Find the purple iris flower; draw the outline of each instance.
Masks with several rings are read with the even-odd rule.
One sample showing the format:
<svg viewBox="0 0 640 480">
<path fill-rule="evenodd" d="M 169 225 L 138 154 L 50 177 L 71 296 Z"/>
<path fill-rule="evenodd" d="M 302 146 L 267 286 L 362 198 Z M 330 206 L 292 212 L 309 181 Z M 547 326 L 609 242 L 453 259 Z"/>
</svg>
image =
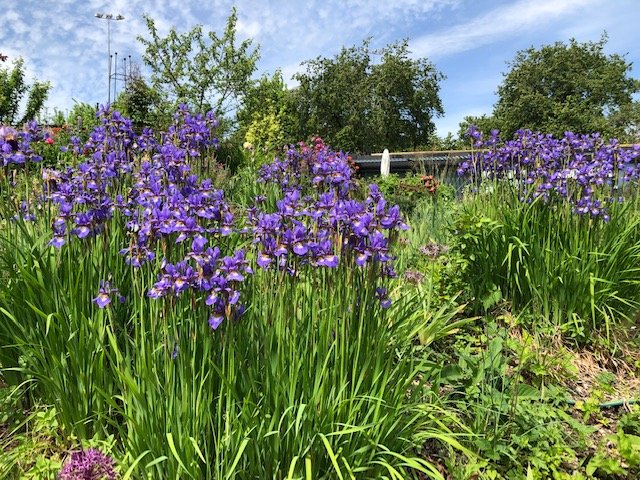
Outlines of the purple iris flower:
<svg viewBox="0 0 640 480">
<path fill-rule="evenodd" d="M 391 305 L 391 301 L 389 297 L 388 296 L 387 289 L 383 287 L 379 287 L 377 288 L 376 289 L 376 297 L 380 302 L 380 306 L 385 309 L 390 307 Z"/>
<path fill-rule="evenodd" d="M 209 317 L 208 322 L 209 326 L 214 330 L 216 330 L 224 320 L 224 315 L 214 314 Z"/>
<path fill-rule="evenodd" d="M 109 279 L 100 281 L 98 296 L 93 299 L 93 301 L 100 309 L 104 308 L 110 304 L 112 295 L 117 294 L 122 304 L 124 301 L 124 297 L 120 295 L 118 289 L 111 287 Z"/>
</svg>

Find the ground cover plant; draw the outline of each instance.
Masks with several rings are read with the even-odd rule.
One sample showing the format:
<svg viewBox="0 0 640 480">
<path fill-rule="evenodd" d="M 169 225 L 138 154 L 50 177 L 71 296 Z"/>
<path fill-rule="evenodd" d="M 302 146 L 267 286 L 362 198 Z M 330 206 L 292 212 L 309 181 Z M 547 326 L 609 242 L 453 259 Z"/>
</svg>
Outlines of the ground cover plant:
<svg viewBox="0 0 640 480">
<path fill-rule="evenodd" d="M 210 172 L 217 122 L 211 114 L 197 116 L 181 106 L 167 132 L 134 134 L 130 121 L 105 107 L 99 113 L 101 124 L 85 141 L 72 137 L 66 164 L 41 170 L 42 181 L 23 199 L 10 183 L 37 170 L 37 158 L 22 161 L 20 145 L 3 148 L 4 176 L 0 259 L 4 277 L 0 294 L 0 359 L 5 387 L 18 394 L 22 409 L 54 411 L 63 446 L 76 452 L 72 455 L 57 452 L 58 459 L 67 461 L 60 478 L 99 467 L 108 479 L 116 473 L 124 478 L 399 478 L 423 475 L 442 479 L 439 469 L 420 452 L 428 441 L 464 450 L 447 428 L 454 416 L 442 410 L 420 377 L 427 381 L 427 356 L 416 355 L 414 337 L 436 319 L 443 323 L 458 310 L 441 309 L 435 317 L 416 314 L 424 299 L 419 293 L 394 297 L 393 245 L 405 225 L 398 206 L 388 205 L 375 184 L 362 195 L 346 157 L 318 141 L 289 148 L 281 159 L 263 167 L 255 187 L 259 194 L 246 209 L 235 203 L 204 174 Z M 19 475 L 18 457 L 9 455 L 3 465 L 8 475 Z M 88 448 L 106 444 L 115 462 Z"/>
</svg>

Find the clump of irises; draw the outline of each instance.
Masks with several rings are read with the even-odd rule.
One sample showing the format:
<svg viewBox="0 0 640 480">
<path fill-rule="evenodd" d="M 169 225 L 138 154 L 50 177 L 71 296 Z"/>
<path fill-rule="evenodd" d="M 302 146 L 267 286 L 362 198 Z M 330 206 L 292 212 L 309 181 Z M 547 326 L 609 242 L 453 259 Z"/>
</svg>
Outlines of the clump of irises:
<svg viewBox="0 0 640 480">
<path fill-rule="evenodd" d="M 350 161 L 350 157 L 345 152 L 336 152 L 326 145 L 321 138 L 315 137 L 311 146 L 302 141 L 296 146 L 290 146 L 287 150 L 283 159 L 276 158 L 272 163 L 262 166 L 259 173 L 258 181 L 277 183 L 283 191 L 294 189 L 309 191 L 309 189 L 317 193 L 329 191 L 334 192 L 341 198 L 346 197 L 355 187 L 354 168 Z"/>
<path fill-rule="evenodd" d="M 636 160 L 640 155 L 640 145 L 635 145 L 630 148 L 622 148 L 616 139 L 605 141 L 598 133 L 581 135 L 568 132 L 561 138 L 528 130 L 517 130 L 513 140 L 503 141 L 497 130 L 492 130 L 487 138 L 473 125 L 466 133 L 472 140 L 475 153 L 458 167 L 458 174 L 471 176 L 476 182 L 483 178 L 516 184 L 522 201 L 532 202 L 537 199 L 546 203 L 555 200 L 563 200 L 569 203 L 576 214 L 609 221 L 608 204 L 622 201 L 624 185 L 637 180 L 640 176 Z"/>
<path fill-rule="evenodd" d="M 58 249 L 71 240 L 86 241 L 103 234 L 114 219 L 123 223 L 128 242 L 119 248 L 125 262 L 135 270 L 147 263 L 158 269 L 157 280 L 146 292 L 149 298 L 177 297 L 189 294 L 202 299 L 209 310 L 209 325 L 216 330 L 225 319 L 237 319 L 246 311 L 240 300 L 243 280 L 253 274 L 252 263 L 261 269 L 281 269 L 294 275 L 303 266 L 335 268 L 342 262 L 359 267 L 372 266 L 379 274 L 376 278 L 395 276 L 390 247 L 397 230 L 407 228 L 397 206 L 389 206 L 376 185 L 371 185 L 367 196 L 362 202 L 351 197 L 356 188 L 353 168 L 346 154 L 333 151 L 319 139 L 289 147 L 283 158 L 261 168 L 259 182 L 275 182 L 280 192 L 275 211 L 267 211 L 263 197 L 258 197 L 244 219 L 236 218 L 222 190 L 214 188 L 213 182 L 196 174 L 193 166 L 218 146 L 214 133 L 218 123 L 213 114 L 195 115 L 181 104 L 168 131 L 157 135 L 148 128 L 136 135 L 130 121 L 108 107 L 101 107 L 97 114 L 101 123 L 84 143 L 74 136 L 68 148 L 81 159 L 76 166 L 61 170 L 43 169 L 43 196 L 56 207 L 51 224 L 53 233 L 50 244 Z M 239 249 L 226 256 L 220 249 L 218 242 L 231 234 L 247 236 L 251 250 Z M 94 303 L 101 308 L 107 308 L 118 291 L 107 279 L 100 284 Z M 383 307 L 389 306 L 390 300 L 384 287 L 379 285 L 376 295 Z"/>
<path fill-rule="evenodd" d="M 32 120 L 26 124 L 22 130 L 17 130 L 9 126 L 0 126 L 0 153 L 2 160 L 2 164 L 5 168 L 10 165 L 23 165 L 27 163 L 36 163 L 41 161 L 42 157 L 34 152 L 32 143 L 50 138 L 48 132 L 43 131 L 36 121 Z"/>
<path fill-rule="evenodd" d="M 130 121 L 108 107 L 101 107 L 97 114 L 101 122 L 84 143 L 74 136 L 68 148 L 82 160 L 74 167 L 59 171 L 48 169 L 43 171 L 43 192 L 56 207 L 52 223 L 53 237 L 49 243 L 58 249 L 72 239 L 87 240 L 100 235 L 115 217 L 124 222 L 128 242 L 119 249 L 126 263 L 136 269 L 160 256 L 160 270 L 157 283 L 148 291 L 149 297 L 158 298 L 170 295 L 177 296 L 190 289 L 207 292 L 206 304 L 213 310 L 209 322 L 212 327 L 217 327 L 225 315 L 238 315 L 245 308 L 238 304 L 239 294 L 235 287 L 240 281 L 239 272 L 250 273 L 241 250 L 228 257 L 223 256 L 217 248 L 203 248 L 209 240 L 231 234 L 234 217 L 224 199 L 224 191 L 213 189 L 212 180 L 202 179 L 192 172 L 192 163 L 203 155 L 206 148 L 215 148 L 218 142 L 214 135 L 217 121 L 212 113 L 201 115 L 192 114 L 181 104 L 168 131 L 157 136 L 148 128 L 137 136 Z M 116 290 L 107 281 L 103 281 L 93 302 L 100 308 L 106 308 Z M 185 257 L 172 262 L 171 255 L 172 245 L 192 245 Z M 241 262 L 235 271 L 229 263 Z"/>
<path fill-rule="evenodd" d="M 277 201 L 275 211 L 268 212 L 263 209 L 263 199 L 257 199 L 253 208 L 249 209 L 248 218 L 257 252 L 257 265 L 261 268 L 277 268 L 295 274 L 298 269 L 306 265 L 313 267 L 336 268 L 341 262 L 358 267 L 372 266 L 383 277 L 395 277 L 395 272 L 392 265 L 391 243 L 399 230 L 408 228 L 401 216 L 399 206 L 389 206 L 376 184 L 369 185 L 367 197 L 362 201 L 354 199 L 351 194 L 355 188 L 353 170 L 346 154 L 332 150 L 317 138 L 312 147 L 302 144 L 287 151 L 284 160 L 278 159 L 262 168 L 260 181 L 277 183 L 282 193 L 281 199 Z M 384 288 L 379 287 L 378 296 L 381 306 L 387 307 L 391 304 Z"/>
</svg>

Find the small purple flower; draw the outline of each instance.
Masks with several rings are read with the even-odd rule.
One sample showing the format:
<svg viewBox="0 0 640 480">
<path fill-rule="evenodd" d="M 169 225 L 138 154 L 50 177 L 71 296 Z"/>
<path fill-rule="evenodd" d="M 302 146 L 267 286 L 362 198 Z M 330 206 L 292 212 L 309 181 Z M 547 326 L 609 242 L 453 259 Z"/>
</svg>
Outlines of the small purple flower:
<svg viewBox="0 0 640 480">
<path fill-rule="evenodd" d="M 102 292 L 100 292 L 97 297 L 93 299 L 93 302 L 97 304 L 100 309 L 105 308 L 111 301 L 109 294 Z"/>
<path fill-rule="evenodd" d="M 52 240 L 49 241 L 49 245 L 50 245 L 56 248 L 61 248 L 66 242 L 65 238 L 63 237 L 58 236 L 54 236 Z"/>
<path fill-rule="evenodd" d="M 124 303 L 124 297 L 118 293 L 118 289 L 110 286 L 110 280 L 104 280 L 100 282 L 99 291 L 98 296 L 92 300 L 100 309 L 104 308 L 111 303 L 111 296 L 114 294 L 118 294 L 119 299 L 120 303 Z"/>
<path fill-rule="evenodd" d="M 320 257 L 317 261 L 317 265 L 326 267 L 331 268 L 335 268 L 338 266 L 339 262 L 339 258 L 337 255 L 333 254 L 327 254 L 329 255 L 324 255 Z"/>
<path fill-rule="evenodd" d="M 263 252 L 263 253 L 258 254 L 256 262 L 257 264 L 260 268 L 266 268 L 270 265 L 272 261 L 272 257 L 268 255 L 269 254 Z"/>
<path fill-rule="evenodd" d="M 207 242 L 207 239 L 199 235 L 197 235 L 193 240 L 191 250 L 195 253 L 202 253 Z"/>
<path fill-rule="evenodd" d="M 61 470 L 58 476 L 59 480 L 116 480 L 116 473 L 114 467 L 114 460 L 96 449 L 91 448 L 85 451 L 74 452 Z"/>
<path fill-rule="evenodd" d="M 376 297 L 380 302 L 380 304 L 381 308 L 386 309 L 390 307 L 391 305 L 391 300 L 388 296 L 387 289 L 383 287 L 379 287 L 377 288 L 376 289 Z"/>
<path fill-rule="evenodd" d="M 224 316 L 216 314 L 212 314 L 209 318 L 208 322 L 210 327 L 214 330 L 216 330 L 224 320 Z"/>
</svg>

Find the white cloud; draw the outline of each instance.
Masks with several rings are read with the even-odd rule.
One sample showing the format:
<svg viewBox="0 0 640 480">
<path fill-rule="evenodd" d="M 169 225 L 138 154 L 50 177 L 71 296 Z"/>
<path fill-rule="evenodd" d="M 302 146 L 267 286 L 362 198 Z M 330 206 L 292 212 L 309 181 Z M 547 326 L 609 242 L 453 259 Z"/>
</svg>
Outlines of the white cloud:
<svg viewBox="0 0 640 480">
<path fill-rule="evenodd" d="M 262 30 L 262 25 L 257 21 L 246 21 L 238 18 L 237 25 L 237 32 L 240 37 L 249 38 L 258 38 Z"/>
<path fill-rule="evenodd" d="M 506 37 L 515 36 L 524 29 L 546 28 L 550 22 L 566 17 L 573 12 L 586 10 L 600 0 L 541 0 L 537 1 L 522 0 L 507 6 L 501 6 L 469 21 L 435 33 L 421 36 L 411 43 L 412 50 L 417 57 L 440 57 L 476 48 Z"/>
</svg>

